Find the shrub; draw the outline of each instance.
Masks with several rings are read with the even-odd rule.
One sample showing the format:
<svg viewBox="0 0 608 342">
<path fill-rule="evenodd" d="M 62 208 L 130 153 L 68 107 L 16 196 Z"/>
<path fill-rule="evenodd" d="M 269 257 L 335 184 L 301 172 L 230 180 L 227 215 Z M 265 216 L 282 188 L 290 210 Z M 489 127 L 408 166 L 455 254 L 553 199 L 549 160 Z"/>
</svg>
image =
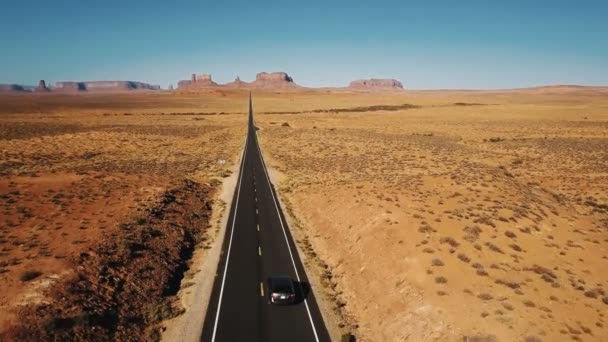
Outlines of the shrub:
<svg viewBox="0 0 608 342">
<path fill-rule="evenodd" d="M 467 241 L 471 242 L 471 243 L 476 241 L 482 231 L 480 227 L 476 225 L 472 226 L 466 226 L 463 230 L 466 234 L 464 238 Z"/>
<path fill-rule="evenodd" d="M 510 247 L 514 250 L 518 252 L 522 252 L 522 248 L 519 245 L 515 244 L 510 244 L 509 247 Z"/>
<path fill-rule="evenodd" d="M 463 253 L 459 253 L 457 257 L 462 261 L 466 263 L 469 263 L 470 262 L 470 258 L 468 257 Z"/>
<path fill-rule="evenodd" d="M 444 266 L 444 262 L 441 260 L 437 258 L 434 258 L 432 261 L 432 265 L 435 266 Z"/>
<path fill-rule="evenodd" d="M 496 245 L 491 242 L 486 242 L 485 245 L 491 250 L 498 253 L 504 254 L 504 252 Z"/>
<path fill-rule="evenodd" d="M 488 273 L 483 269 L 477 269 L 476 274 L 480 276 L 488 276 Z"/>
<path fill-rule="evenodd" d="M 482 293 L 477 296 L 477 297 L 482 300 L 489 300 L 493 299 L 493 296 L 487 293 Z"/>
<path fill-rule="evenodd" d="M 593 290 L 588 290 L 584 292 L 584 294 L 586 297 L 593 298 L 597 298 L 599 294 L 599 293 L 598 289 L 591 289 Z"/>
<path fill-rule="evenodd" d="M 523 303 L 525 306 L 530 307 L 534 307 L 536 306 L 532 301 L 528 300 L 524 300 Z"/>
<path fill-rule="evenodd" d="M 38 271 L 25 271 L 25 272 L 21 274 L 20 279 L 22 281 L 30 281 L 42 275 L 42 273 Z"/>
<path fill-rule="evenodd" d="M 440 243 L 444 244 L 445 243 L 446 243 L 455 248 L 456 247 L 457 247 L 460 245 L 454 238 L 450 237 L 444 237 L 440 238 Z"/>
<path fill-rule="evenodd" d="M 522 228 L 518 229 L 520 230 L 520 232 L 528 234 L 531 234 L 531 229 L 528 227 L 524 227 L 526 228 Z"/>
<path fill-rule="evenodd" d="M 435 278 L 435 282 L 439 284 L 443 284 L 447 283 L 447 279 L 445 277 L 441 276 Z"/>
<path fill-rule="evenodd" d="M 180 308 L 174 308 L 171 304 L 167 303 L 162 303 L 157 305 L 153 305 L 150 309 L 148 313 L 148 318 L 153 322 L 161 321 L 169 319 L 180 315 L 184 313 L 186 309 Z"/>
<path fill-rule="evenodd" d="M 503 302 L 502 305 L 504 308 L 510 311 L 514 310 L 513 304 L 512 306 L 511 304 L 507 302 Z"/>
<path fill-rule="evenodd" d="M 512 289 L 516 289 L 520 288 L 520 284 L 516 282 L 512 281 L 502 280 L 503 279 L 498 279 L 494 282 L 497 284 L 503 285 L 508 287 Z"/>
</svg>

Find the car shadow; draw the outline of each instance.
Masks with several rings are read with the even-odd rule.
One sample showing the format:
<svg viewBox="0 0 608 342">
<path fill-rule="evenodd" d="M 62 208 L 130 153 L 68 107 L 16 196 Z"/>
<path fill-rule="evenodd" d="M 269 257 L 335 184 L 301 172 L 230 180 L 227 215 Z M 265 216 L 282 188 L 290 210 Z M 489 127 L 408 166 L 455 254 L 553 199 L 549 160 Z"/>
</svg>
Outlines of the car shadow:
<svg viewBox="0 0 608 342">
<path fill-rule="evenodd" d="M 296 281 L 294 281 L 294 285 L 296 294 L 296 296 L 294 304 L 297 304 L 303 302 L 308 296 L 310 292 L 310 287 L 309 283 L 301 281 L 300 282 Z"/>
</svg>

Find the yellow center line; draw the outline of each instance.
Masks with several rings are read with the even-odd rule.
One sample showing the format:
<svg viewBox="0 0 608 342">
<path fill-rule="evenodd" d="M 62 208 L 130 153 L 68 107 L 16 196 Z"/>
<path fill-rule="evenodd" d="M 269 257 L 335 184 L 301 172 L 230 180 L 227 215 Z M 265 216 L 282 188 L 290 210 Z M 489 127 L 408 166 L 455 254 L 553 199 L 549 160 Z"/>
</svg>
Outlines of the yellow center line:
<svg viewBox="0 0 608 342">
<path fill-rule="evenodd" d="M 258 250 L 259 256 L 261 256 L 262 255 L 261 248 L 259 245 Z"/>
<path fill-rule="evenodd" d="M 260 227 L 258 222 L 257 227 L 257 231 L 259 232 L 260 231 Z"/>
<path fill-rule="evenodd" d="M 264 283 L 260 282 L 260 293 L 262 298 L 264 295 L 264 291 L 263 284 Z"/>
</svg>

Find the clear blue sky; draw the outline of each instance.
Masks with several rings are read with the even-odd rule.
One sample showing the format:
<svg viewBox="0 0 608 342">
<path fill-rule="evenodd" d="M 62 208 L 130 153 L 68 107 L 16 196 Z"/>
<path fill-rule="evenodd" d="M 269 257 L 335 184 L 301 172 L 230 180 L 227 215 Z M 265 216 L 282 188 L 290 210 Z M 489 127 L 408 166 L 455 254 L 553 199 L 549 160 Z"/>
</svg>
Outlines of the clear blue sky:
<svg viewBox="0 0 608 342">
<path fill-rule="evenodd" d="M 407 88 L 424 89 L 449 88 L 502 88 L 552 84 L 608 85 L 608 1 L 540 0 L 349 1 L 260 1 L 98 0 L 14 1 L 2 0 L 0 6 L 0 83 L 36 84 L 40 78 L 53 82 L 63 80 L 134 80 L 167 86 L 194 73 L 211 73 L 218 82 L 231 81 L 237 75 L 248 82 L 260 71 L 286 71 L 300 84 L 308 86 L 341 86 L 356 78 L 399 78 Z"/>
</svg>

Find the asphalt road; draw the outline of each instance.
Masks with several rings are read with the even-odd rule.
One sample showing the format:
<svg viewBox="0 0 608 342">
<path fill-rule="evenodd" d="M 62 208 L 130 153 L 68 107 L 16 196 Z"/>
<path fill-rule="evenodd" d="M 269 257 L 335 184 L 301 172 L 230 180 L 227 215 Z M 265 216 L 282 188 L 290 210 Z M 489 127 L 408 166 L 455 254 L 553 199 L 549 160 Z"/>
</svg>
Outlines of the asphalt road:
<svg viewBox="0 0 608 342">
<path fill-rule="evenodd" d="M 252 101 L 250 97 L 249 102 L 249 114 L 247 139 L 243 153 L 238 181 L 228 221 L 228 225 L 216 276 L 201 338 L 203 341 L 331 341 L 314 296 L 314 289 L 310 289 L 307 277 L 285 219 L 276 198 L 276 194 L 270 182 L 257 140 L 253 117 Z M 269 304 L 268 297 L 267 278 L 272 275 L 283 275 L 291 277 L 298 285 L 296 290 L 302 295 L 296 304 L 283 306 Z"/>
</svg>

